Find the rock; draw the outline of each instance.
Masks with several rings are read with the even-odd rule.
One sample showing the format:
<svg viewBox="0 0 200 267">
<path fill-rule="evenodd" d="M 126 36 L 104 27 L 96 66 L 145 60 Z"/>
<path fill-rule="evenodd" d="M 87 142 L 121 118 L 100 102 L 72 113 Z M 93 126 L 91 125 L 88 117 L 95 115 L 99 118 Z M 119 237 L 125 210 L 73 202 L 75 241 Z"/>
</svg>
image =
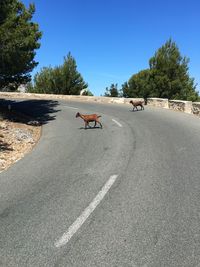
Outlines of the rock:
<svg viewBox="0 0 200 267">
<path fill-rule="evenodd" d="M 7 129 L 8 128 L 6 124 L 7 123 L 2 122 L 4 123 L 0 123 L 0 129 Z"/>
<path fill-rule="evenodd" d="M 9 118 L 9 120 L 4 119 L 2 122 L 0 119 L 0 136 L 1 134 L 0 141 L 0 172 L 7 169 L 10 166 L 23 157 L 27 153 L 28 153 L 39 138 L 40 136 L 40 126 L 38 127 L 25 124 L 24 121 L 16 122 L 17 121 L 12 122 Z M 33 124 L 37 124 L 39 123 L 35 123 Z"/>
<path fill-rule="evenodd" d="M 32 143 L 34 142 L 31 132 L 27 130 L 16 128 L 13 133 L 14 133 L 16 140 L 22 142 L 20 141 L 24 141 L 28 143 Z"/>
<path fill-rule="evenodd" d="M 30 125 L 35 126 L 40 126 L 40 122 L 36 120 L 31 120 L 33 121 L 30 121 L 26 124 Z"/>
<path fill-rule="evenodd" d="M 0 167 L 2 167 L 5 163 L 6 161 L 4 159 L 0 159 Z"/>
</svg>

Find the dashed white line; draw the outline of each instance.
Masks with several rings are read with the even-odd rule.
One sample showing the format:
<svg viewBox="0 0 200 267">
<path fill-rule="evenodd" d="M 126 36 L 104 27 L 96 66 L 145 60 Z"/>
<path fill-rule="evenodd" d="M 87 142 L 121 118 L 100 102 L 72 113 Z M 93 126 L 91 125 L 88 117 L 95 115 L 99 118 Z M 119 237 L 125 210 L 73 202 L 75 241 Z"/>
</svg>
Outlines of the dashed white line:
<svg viewBox="0 0 200 267">
<path fill-rule="evenodd" d="M 111 120 L 116 123 L 119 127 L 123 127 L 122 126 L 119 122 L 114 119 Z"/>
<path fill-rule="evenodd" d="M 83 224 L 95 209 L 101 201 L 102 201 L 106 194 L 117 179 L 118 175 L 112 175 L 99 192 L 89 205 L 82 213 L 74 222 L 62 236 L 58 241 L 56 241 L 54 245 L 58 248 L 62 246 L 66 245 L 73 236 Z"/>
<path fill-rule="evenodd" d="M 74 109 L 78 109 L 78 108 L 70 106 L 67 106 L 65 105 L 63 106 L 69 108 Z"/>
</svg>

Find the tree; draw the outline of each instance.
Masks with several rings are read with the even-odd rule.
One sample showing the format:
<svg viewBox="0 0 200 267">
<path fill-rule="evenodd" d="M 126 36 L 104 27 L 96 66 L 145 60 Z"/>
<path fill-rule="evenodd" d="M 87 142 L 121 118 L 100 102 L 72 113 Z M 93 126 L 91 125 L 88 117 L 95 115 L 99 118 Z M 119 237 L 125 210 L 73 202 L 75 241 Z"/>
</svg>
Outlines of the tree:
<svg viewBox="0 0 200 267">
<path fill-rule="evenodd" d="M 129 87 L 128 82 L 124 82 L 126 83 L 122 84 L 122 88 L 120 90 L 120 95 L 121 97 L 125 97 L 125 98 L 129 97 L 130 92 L 130 88 Z"/>
<path fill-rule="evenodd" d="M 176 43 L 169 39 L 162 47 L 158 49 L 153 57 L 149 60 L 150 70 L 150 74 L 151 90 L 156 97 L 163 98 L 175 99 L 190 100 L 194 101 L 198 98 L 198 94 L 195 90 L 197 85 L 194 85 L 194 79 L 190 78 L 188 70 L 189 70 L 188 64 L 190 59 L 186 57 L 182 57 Z"/>
<path fill-rule="evenodd" d="M 119 92 L 117 87 L 119 86 L 116 84 L 111 84 L 110 88 L 106 87 L 106 92 L 105 90 L 104 96 L 109 97 L 118 97 L 119 96 Z"/>
<path fill-rule="evenodd" d="M 54 71 L 52 67 L 43 67 L 39 73 L 38 71 L 34 77 L 33 84 L 32 88 L 27 88 L 28 89 L 28 92 L 43 93 L 49 94 L 56 93 L 57 89 L 55 83 L 55 78 Z M 30 89 L 32 90 L 30 92 L 29 89 Z"/>
<path fill-rule="evenodd" d="M 32 22 L 32 17 L 35 11 L 35 6 L 31 3 L 27 9 L 22 2 L 18 0 L 1 0 L 0 5 L 0 90 L 8 90 L 15 91 L 20 84 L 27 83 L 31 78 L 30 73 L 33 69 L 38 63 L 34 59 L 36 52 L 34 51 L 40 47 L 40 45 L 38 42 L 42 35 L 42 34 L 39 30 L 38 24 Z"/>
<path fill-rule="evenodd" d="M 89 90 L 85 90 L 87 91 L 84 91 L 82 95 L 87 96 L 93 96 L 93 93 Z"/>
<path fill-rule="evenodd" d="M 137 97 L 146 99 L 147 97 L 151 96 L 151 87 L 149 83 L 150 81 L 150 71 L 151 70 L 147 69 L 139 72 L 131 77 L 128 82 L 125 82 L 122 86 L 122 96 L 124 97 L 128 97 L 137 98 Z"/>
<path fill-rule="evenodd" d="M 88 84 L 84 82 L 84 81 L 81 75 L 77 70 L 77 67 L 75 59 L 72 56 L 70 52 L 69 52 L 67 56 L 67 57 L 64 58 L 64 63 L 61 69 L 63 78 L 63 85 L 61 93 L 64 94 L 75 95 L 79 95 L 81 90 L 84 89 L 88 88 Z"/>
<path fill-rule="evenodd" d="M 87 88 L 88 87 L 87 83 L 85 83 L 81 75 L 77 70 L 76 60 L 72 57 L 71 53 L 68 53 L 67 57 L 64 57 L 64 62 L 62 65 L 52 68 L 51 66 L 42 68 L 40 72 L 37 73 L 34 77 L 34 81 L 33 88 L 29 87 L 31 91 L 31 92 L 42 93 L 54 94 L 73 95 L 79 95 L 81 91 L 82 90 Z"/>
<path fill-rule="evenodd" d="M 136 74 L 132 75 L 128 82 L 124 83 L 122 86 L 122 95 L 125 97 L 142 97 L 146 99 L 148 97 L 154 97 L 185 100 L 196 101 L 198 98 L 198 94 L 195 90 L 196 86 L 194 83 L 194 79 L 189 76 L 188 68 L 189 59 L 185 57 L 182 57 L 176 43 L 169 39 L 162 47 L 158 49 L 153 57 L 149 61 L 149 68 L 141 71 Z"/>
</svg>

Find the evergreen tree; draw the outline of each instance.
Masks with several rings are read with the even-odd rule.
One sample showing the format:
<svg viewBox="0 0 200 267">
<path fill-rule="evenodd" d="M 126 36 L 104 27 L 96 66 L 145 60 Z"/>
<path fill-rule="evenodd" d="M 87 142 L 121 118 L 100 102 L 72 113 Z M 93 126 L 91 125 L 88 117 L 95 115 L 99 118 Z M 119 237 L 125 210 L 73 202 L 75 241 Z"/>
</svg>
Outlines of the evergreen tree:
<svg viewBox="0 0 200 267">
<path fill-rule="evenodd" d="M 38 71 L 34 77 L 34 82 L 32 90 L 32 92 L 38 93 L 42 93 L 51 94 L 55 92 L 56 90 L 55 79 L 54 75 L 54 71 L 52 67 L 43 67 L 39 73 Z M 29 88 L 28 89 L 29 91 Z"/>
<path fill-rule="evenodd" d="M 148 69 L 144 70 L 143 70 L 136 74 L 135 74 L 129 79 L 128 83 L 126 83 L 122 86 L 123 96 L 126 97 L 130 97 L 137 98 L 137 97 L 146 99 L 147 97 L 151 96 L 152 92 L 151 93 L 150 78 L 150 70 Z"/>
<path fill-rule="evenodd" d="M 189 59 L 185 57 L 182 57 L 176 43 L 169 39 L 162 47 L 158 49 L 153 57 L 149 60 L 150 70 L 151 91 L 153 92 L 156 97 L 163 98 L 175 99 L 190 100 L 194 101 L 198 98 L 198 94 L 195 90 L 196 86 L 194 84 L 194 79 L 189 77 L 188 67 Z"/>
<path fill-rule="evenodd" d="M 84 91 L 82 95 L 87 96 L 93 96 L 93 94 L 90 90 L 86 90 L 85 93 Z"/>
<path fill-rule="evenodd" d="M 109 97 L 110 96 L 109 89 L 110 88 L 106 87 L 104 95 L 105 97 Z"/>
<path fill-rule="evenodd" d="M 35 50 L 41 46 L 38 42 L 42 35 L 39 29 L 38 24 L 32 22 L 32 17 L 35 11 L 35 6 L 31 3 L 27 9 L 21 1 L 17 0 L 1 0 L 0 3 L 0 90 L 17 90 L 17 88 L 20 84 L 30 82 L 30 73 L 33 69 L 38 63 L 34 60 L 35 54 Z"/>
<path fill-rule="evenodd" d="M 84 81 L 81 75 L 77 70 L 77 67 L 75 59 L 71 56 L 70 52 L 65 58 L 64 56 L 64 63 L 61 65 L 53 68 L 51 67 L 46 67 L 42 68 L 40 72 L 35 75 L 33 88 L 29 88 L 33 91 L 39 93 L 55 94 L 72 95 L 79 95 L 82 89 L 86 89 L 88 86 Z"/>
<path fill-rule="evenodd" d="M 122 87 L 120 91 L 120 96 L 125 97 L 126 98 L 130 96 L 130 89 L 128 83 L 129 82 L 124 82 L 126 83 L 122 84 Z"/>
<path fill-rule="evenodd" d="M 119 86 L 116 84 L 111 84 L 110 88 L 106 87 L 106 92 L 105 90 L 104 96 L 109 97 L 118 97 L 119 96 L 119 92 L 117 87 Z"/>
<path fill-rule="evenodd" d="M 182 57 L 176 43 L 169 39 L 162 47 L 158 49 L 153 57 L 149 60 L 149 64 L 150 68 L 139 72 L 131 77 L 128 82 L 124 83 L 122 86 L 122 95 L 125 97 L 141 97 L 145 98 L 150 97 L 155 97 L 173 99 L 185 100 L 196 101 L 198 98 L 198 94 L 195 90 L 196 86 L 194 83 L 194 79 L 189 76 L 189 66 L 188 68 L 189 59 L 185 57 Z"/>
<path fill-rule="evenodd" d="M 86 89 L 88 86 L 89 85 L 85 83 L 81 75 L 77 70 L 77 67 L 75 59 L 72 57 L 71 53 L 68 53 L 67 57 L 64 58 L 64 63 L 61 69 L 63 78 L 63 84 L 61 93 L 64 94 L 75 95 L 79 95 L 81 90 L 84 89 Z"/>
</svg>

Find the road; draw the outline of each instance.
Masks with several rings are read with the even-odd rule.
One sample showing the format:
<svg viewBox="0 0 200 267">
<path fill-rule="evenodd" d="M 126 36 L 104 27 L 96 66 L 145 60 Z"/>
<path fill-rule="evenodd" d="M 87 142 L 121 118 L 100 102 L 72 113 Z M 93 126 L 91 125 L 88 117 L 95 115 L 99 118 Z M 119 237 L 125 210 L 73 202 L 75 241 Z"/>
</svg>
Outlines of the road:
<svg viewBox="0 0 200 267">
<path fill-rule="evenodd" d="M 34 101 L 29 100 L 12 103 L 15 108 L 27 112 L 43 122 L 42 137 L 33 151 L 6 171 L 0 173 L 0 266 L 6 267 L 43 266 L 77 266 L 84 267 L 96 266 L 153 267 L 195 267 L 200 266 L 200 132 L 200 119 L 192 115 L 162 109 L 146 107 L 144 111 L 132 112 L 129 105 L 47 101 Z M 98 128 L 85 130 L 83 120 L 74 117 L 77 111 L 84 113 L 97 113 L 102 115 L 101 121 L 103 125 L 103 129 Z"/>
</svg>

